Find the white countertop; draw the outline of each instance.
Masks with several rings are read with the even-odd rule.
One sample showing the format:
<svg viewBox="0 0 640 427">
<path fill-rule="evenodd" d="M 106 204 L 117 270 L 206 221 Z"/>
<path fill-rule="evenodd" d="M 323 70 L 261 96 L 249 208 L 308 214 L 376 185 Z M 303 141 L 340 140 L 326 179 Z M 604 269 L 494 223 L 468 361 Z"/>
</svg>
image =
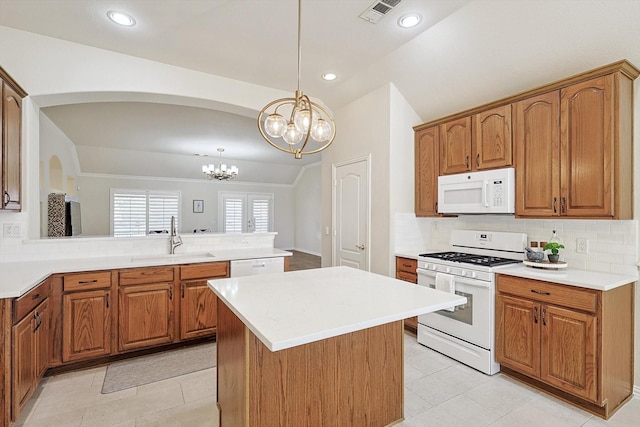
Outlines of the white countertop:
<svg viewBox="0 0 640 427">
<path fill-rule="evenodd" d="M 630 275 L 616 274 L 604 272 L 581 270 L 569 268 L 556 270 L 545 270 L 536 268 L 528 267 L 522 264 L 513 264 L 494 268 L 496 273 L 562 284 L 603 291 L 605 291 L 637 281 L 638 275 Z"/>
<path fill-rule="evenodd" d="M 555 270 L 535 268 L 526 266 L 521 263 L 494 267 L 495 273 L 551 282 L 561 284 L 586 288 L 597 290 L 606 291 L 638 280 L 638 275 L 618 274 L 604 272 L 574 269 L 570 267 L 563 269 Z M 436 251 L 426 249 L 419 252 L 409 253 L 396 253 L 395 256 L 419 260 L 419 254 L 427 253 Z"/>
<path fill-rule="evenodd" d="M 290 252 L 272 248 L 248 248 L 248 249 L 214 250 L 204 252 L 184 253 L 173 255 L 162 255 L 164 254 L 123 256 L 62 259 L 30 261 L 0 263 L 0 298 L 12 298 L 21 296 L 52 274 L 57 273 L 62 273 L 142 267 L 210 262 L 290 256 Z"/>
<path fill-rule="evenodd" d="M 456 295 L 412 284 L 388 277 L 344 266 L 226 279 L 212 280 L 207 283 L 220 298 L 272 352 L 388 323 L 465 303 L 466 298 Z"/>
</svg>

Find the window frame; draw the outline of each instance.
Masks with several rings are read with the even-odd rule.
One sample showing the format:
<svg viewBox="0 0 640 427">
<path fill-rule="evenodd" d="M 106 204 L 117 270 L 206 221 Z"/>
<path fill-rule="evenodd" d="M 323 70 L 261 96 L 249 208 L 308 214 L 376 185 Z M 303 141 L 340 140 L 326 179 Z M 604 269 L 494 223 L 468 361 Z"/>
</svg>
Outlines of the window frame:
<svg viewBox="0 0 640 427">
<path fill-rule="evenodd" d="M 158 234 L 166 234 L 164 233 L 150 233 L 150 221 L 151 213 L 150 198 L 166 196 L 168 198 L 175 198 L 177 202 L 175 215 L 176 221 L 175 225 L 178 230 L 181 219 L 182 196 L 180 191 L 164 190 L 121 189 L 111 188 L 110 191 L 110 232 L 111 236 L 119 238 L 125 237 L 143 237 Z M 144 196 L 145 202 L 145 215 L 144 222 L 145 234 L 115 234 L 115 197 L 118 195 Z"/>
</svg>

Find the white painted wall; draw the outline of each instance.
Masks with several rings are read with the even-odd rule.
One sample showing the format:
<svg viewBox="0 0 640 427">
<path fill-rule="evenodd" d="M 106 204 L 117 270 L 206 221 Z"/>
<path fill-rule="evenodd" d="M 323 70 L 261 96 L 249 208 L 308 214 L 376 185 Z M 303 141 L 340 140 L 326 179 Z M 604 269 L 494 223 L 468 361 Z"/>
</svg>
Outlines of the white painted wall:
<svg viewBox="0 0 640 427">
<path fill-rule="evenodd" d="M 292 248 L 297 250 L 316 255 L 321 255 L 322 228 L 321 223 L 321 211 L 320 207 L 322 202 L 321 197 L 321 164 L 317 163 L 304 167 L 301 175 L 295 183 L 294 191 L 295 242 Z"/>
<path fill-rule="evenodd" d="M 322 169 L 322 227 L 332 227 L 332 164 L 363 157 L 371 153 L 371 167 L 372 175 L 370 179 L 371 208 L 370 235 L 368 246 L 370 250 L 370 271 L 386 275 L 389 275 L 389 236 L 387 232 L 390 226 L 389 209 L 390 202 L 389 157 L 391 84 L 386 84 L 348 105 L 335 111 L 335 120 L 337 124 L 337 135 L 333 144 L 323 152 Z M 323 234 L 322 249 L 322 265 L 327 266 L 332 264 L 332 237 Z"/>
</svg>

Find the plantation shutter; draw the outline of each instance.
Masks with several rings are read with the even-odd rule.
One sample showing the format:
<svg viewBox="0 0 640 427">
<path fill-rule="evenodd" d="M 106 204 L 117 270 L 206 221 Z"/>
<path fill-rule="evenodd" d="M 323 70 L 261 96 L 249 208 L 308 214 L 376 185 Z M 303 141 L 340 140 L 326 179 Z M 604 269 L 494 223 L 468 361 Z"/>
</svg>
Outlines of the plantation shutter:
<svg viewBox="0 0 640 427">
<path fill-rule="evenodd" d="M 229 196 L 224 198 L 224 233 L 239 233 L 243 232 L 244 218 L 245 205 L 243 197 L 237 197 Z"/>
<path fill-rule="evenodd" d="M 149 194 L 149 232 L 163 232 L 170 233 L 171 218 L 173 215 L 176 219 L 176 229 L 179 229 L 178 223 L 179 199 L 177 195 Z"/>
<path fill-rule="evenodd" d="M 114 237 L 131 236 L 142 236 L 146 235 L 147 198 L 145 193 L 114 193 L 112 198 L 113 214 L 113 233 Z"/>
<path fill-rule="evenodd" d="M 271 198 L 265 198 L 261 196 L 250 195 L 249 197 L 251 209 L 251 215 L 253 219 L 253 232 L 267 232 L 272 231 L 272 219 Z"/>
<path fill-rule="evenodd" d="M 225 233 L 264 232 L 268 232 L 273 231 L 273 194 L 249 193 L 232 193 L 220 192 L 219 197 L 220 215 L 222 216 L 221 231 Z"/>
</svg>

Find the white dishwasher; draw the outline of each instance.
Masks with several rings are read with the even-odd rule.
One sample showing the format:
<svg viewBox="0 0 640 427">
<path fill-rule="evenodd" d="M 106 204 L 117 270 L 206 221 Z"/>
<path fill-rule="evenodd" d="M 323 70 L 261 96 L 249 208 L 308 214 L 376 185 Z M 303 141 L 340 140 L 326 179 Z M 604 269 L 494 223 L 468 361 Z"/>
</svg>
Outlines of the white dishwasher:
<svg viewBox="0 0 640 427">
<path fill-rule="evenodd" d="M 230 277 L 237 277 L 271 273 L 284 272 L 284 257 L 274 257 L 272 258 L 249 259 L 230 261 Z"/>
</svg>

